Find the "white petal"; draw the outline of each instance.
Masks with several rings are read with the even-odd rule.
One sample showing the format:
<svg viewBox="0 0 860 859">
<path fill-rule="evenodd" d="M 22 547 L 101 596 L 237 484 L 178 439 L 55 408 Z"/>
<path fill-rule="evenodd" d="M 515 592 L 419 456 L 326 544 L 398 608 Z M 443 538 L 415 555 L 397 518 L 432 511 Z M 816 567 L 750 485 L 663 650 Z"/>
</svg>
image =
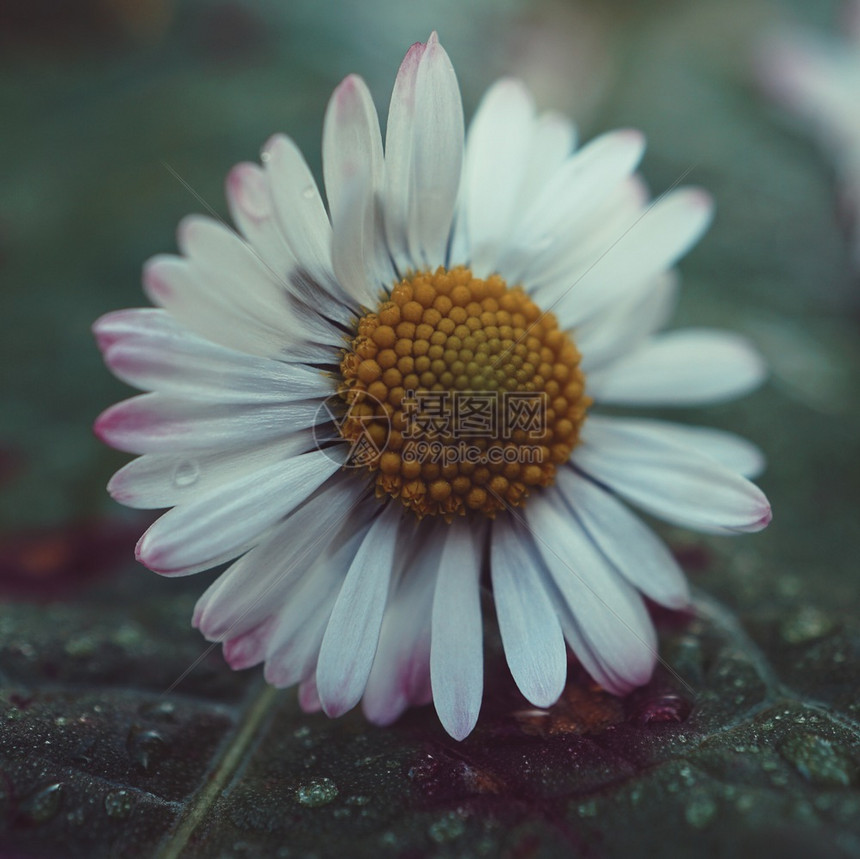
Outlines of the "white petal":
<svg viewBox="0 0 860 859">
<path fill-rule="evenodd" d="M 409 237 L 410 209 L 417 201 L 412 187 L 413 175 L 412 169 L 416 104 L 416 85 L 419 65 L 427 46 L 420 42 L 412 45 L 405 55 L 397 74 L 389 105 L 385 142 L 385 163 L 384 202 L 386 239 L 399 269 L 404 271 L 414 266 L 409 251 Z"/>
<path fill-rule="evenodd" d="M 344 184 L 359 174 L 367 176 L 371 188 L 376 189 L 381 185 L 383 177 L 383 149 L 377 114 L 370 92 L 362 79 L 355 75 L 349 75 L 337 88 L 330 99 L 324 120 L 323 137 L 323 172 L 330 211 L 333 215 L 343 207 Z"/>
<path fill-rule="evenodd" d="M 387 600 L 401 513 L 397 504 L 390 504 L 374 522 L 356 554 L 337 599 L 322 643 L 316 675 L 319 694 L 325 711 L 330 717 L 338 716 L 355 706 L 363 694 L 371 669 Z"/>
<path fill-rule="evenodd" d="M 563 301 L 581 277 L 611 251 L 614 245 L 643 215 L 649 196 L 648 190 L 641 178 L 636 173 L 619 184 L 596 205 L 590 217 L 567 235 L 568 242 L 554 242 L 550 236 L 545 247 L 554 251 L 528 255 L 526 247 L 522 249 L 523 279 L 529 286 L 529 290 L 543 306 L 557 314 L 566 309 Z M 578 318 L 571 324 L 562 316 L 558 316 L 564 327 L 582 324 Z M 613 302 L 612 307 L 628 296 L 622 294 Z M 564 230 L 556 230 L 561 237 L 565 237 Z"/>
<path fill-rule="evenodd" d="M 762 530 L 771 520 L 770 507 L 763 493 L 752 483 L 707 456 L 675 444 L 671 438 L 657 433 L 644 433 L 618 419 L 590 416 L 583 427 L 582 442 L 573 452 L 574 464 L 603 484 L 645 510 L 669 522 L 707 533 L 732 534 Z"/>
<path fill-rule="evenodd" d="M 562 692 L 566 678 L 566 654 L 563 636 L 554 607 L 542 584 L 535 557 L 529 551 L 530 536 L 510 517 L 493 523 L 491 569 L 494 598 L 505 655 L 513 677 L 523 695 L 535 706 L 544 707 L 552 705 Z"/>
<path fill-rule="evenodd" d="M 310 569 L 331 546 L 336 546 L 343 533 L 350 534 L 353 526 L 352 514 L 365 490 L 357 481 L 335 479 L 296 510 L 261 543 L 232 564 L 207 590 L 197 602 L 192 623 L 211 641 L 221 641 L 253 628 L 267 617 L 276 613 Z"/>
<path fill-rule="evenodd" d="M 268 141 L 263 150 L 264 162 L 272 199 L 283 236 L 299 266 L 304 271 L 327 292 L 339 300 L 346 297 L 335 280 L 331 259 L 332 229 L 314 178 L 300 151 L 294 142 L 284 135 L 276 135 Z"/>
<path fill-rule="evenodd" d="M 591 318 L 572 333 L 582 356 L 581 368 L 588 374 L 621 355 L 636 349 L 646 338 L 654 334 L 668 323 L 676 307 L 678 294 L 678 277 L 674 270 L 659 275 L 641 291 L 617 302 Z"/>
<path fill-rule="evenodd" d="M 303 343 L 305 338 L 284 300 L 282 311 L 274 310 L 270 302 L 251 292 L 242 294 L 242 271 L 227 271 L 213 272 L 179 257 L 160 255 L 149 260 L 144 267 L 143 277 L 144 289 L 154 304 L 166 308 L 174 318 L 199 335 L 227 347 L 265 357 L 278 355 L 287 347 Z"/>
<path fill-rule="evenodd" d="M 733 399 L 752 390 L 764 381 L 767 372 L 764 362 L 746 338 L 729 332 L 688 328 L 657 336 L 605 367 L 591 373 L 588 378 L 589 394 L 600 403 L 632 405 L 701 405 Z"/>
<path fill-rule="evenodd" d="M 629 582 L 652 600 L 673 609 L 685 608 L 689 603 L 689 590 L 683 571 L 667 547 L 639 518 L 629 511 L 625 505 L 587 478 L 563 467 L 557 474 L 557 488 L 579 518 L 591 539 L 604 555 Z"/>
<path fill-rule="evenodd" d="M 697 189 L 678 189 L 659 199 L 646 210 L 638 221 L 609 246 L 597 262 L 579 276 L 560 300 L 557 312 L 565 327 L 573 327 L 604 307 L 673 266 L 698 240 L 707 228 L 712 218 L 712 201 L 706 193 Z"/>
<path fill-rule="evenodd" d="M 380 289 L 391 284 L 394 276 L 384 239 L 384 226 L 378 198 L 384 182 L 384 166 L 382 144 L 377 115 L 367 85 L 359 78 L 353 75 L 346 78 L 332 96 L 326 113 L 323 132 L 323 168 L 333 227 L 332 262 L 338 281 L 355 302 L 364 307 L 375 307 Z"/>
<path fill-rule="evenodd" d="M 492 86 L 484 96 L 474 116 L 467 135 L 463 178 L 452 258 L 455 263 L 469 262 L 476 276 L 484 276 L 496 268 L 499 253 L 510 231 L 520 188 L 529 160 L 528 156 L 535 120 L 535 109 L 531 95 L 521 82 L 513 79 L 503 79 Z"/>
<path fill-rule="evenodd" d="M 308 451 L 315 445 L 312 432 L 304 431 L 253 447 L 202 453 L 196 456 L 169 454 L 146 454 L 133 460 L 114 474 L 108 485 L 108 491 L 115 500 L 129 507 L 145 509 L 166 508 L 195 499 L 225 484 L 230 483 L 253 471 L 259 471 L 286 459 Z"/>
<path fill-rule="evenodd" d="M 389 243 L 403 267 L 434 269 L 445 262 L 445 255 L 459 186 L 464 144 L 464 123 L 459 88 L 454 70 L 446 53 L 433 32 L 426 45 L 414 45 L 407 54 L 400 69 L 391 101 L 386 135 L 385 216 Z"/>
<path fill-rule="evenodd" d="M 257 626 L 227 640 L 223 644 L 223 654 L 225 660 L 233 670 L 240 670 L 254 666 L 265 660 L 266 649 L 274 622 L 274 617 L 269 617 Z"/>
<path fill-rule="evenodd" d="M 152 569 L 167 574 L 181 574 L 186 566 L 220 556 L 234 548 L 238 549 L 256 534 L 260 534 L 290 513 L 343 464 L 335 458 L 340 449 L 328 451 L 313 451 L 277 464 L 260 473 L 254 472 L 235 482 L 218 488 L 209 494 L 172 510 L 160 517 L 142 536 L 137 547 L 137 558 Z"/>
<path fill-rule="evenodd" d="M 270 268 L 284 276 L 298 265 L 295 256 L 286 243 L 279 226 L 271 197 L 268 178 L 259 165 L 243 161 L 231 169 L 226 181 L 226 194 L 232 219 L 242 234 Z"/>
<path fill-rule="evenodd" d="M 635 686 L 618 675 L 610 662 L 594 651 L 582 630 L 572 610 L 564 601 L 560 593 L 556 593 L 559 619 L 564 636 L 570 648 L 590 677 L 604 689 L 612 694 L 620 696 L 628 694 Z M 555 581 L 550 581 L 547 586 L 551 591 Z"/>
<path fill-rule="evenodd" d="M 166 310 L 148 307 L 128 309 L 110 312 L 100 317 L 91 327 L 101 351 L 104 352 L 122 339 L 149 336 L 158 337 L 169 331 L 183 331 L 192 336 L 190 332 L 171 317 Z"/>
<path fill-rule="evenodd" d="M 244 236 L 268 267 L 281 275 L 279 280 L 292 297 L 305 305 L 290 304 L 302 323 L 319 324 L 320 318 L 348 325 L 354 313 L 344 292 L 334 280 L 328 244 L 322 251 L 313 242 L 323 240 L 330 243 L 331 233 L 329 222 L 311 174 L 292 142 L 277 135 L 268 142 L 263 157 L 274 162 L 267 174 L 257 165 L 245 163 L 237 165 L 228 176 L 227 194 L 233 219 Z M 286 207 L 287 229 L 282 229 L 274 200 L 276 192 L 282 208 Z M 292 251 L 288 242 L 288 235 L 299 244 L 298 255 Z M 290 197 L 300 193 L 298 200 Z"/>
<path fill-rule="evenodd" d="M 444 263 L 460 181 L 464 151 L 464 121 L 459 87 L 454 69 L 446 53 L 433 32 L 419 66 L 416 88 L 416 109 L 413 136 L 413 152 L 412 167 L 415 201 L 410 210 L 409 240 L 413 259 L 419 264 L 432 269 Z"/>
<path fill-rule="evenodd" d="M 314 673 L 303 680 L 299 687 L 299 704 L 304 713 L 315 713 L 320 712 L 322 708 L 316 683 L 316 677 Z"/>
<path fill-rule="evenodd" d="M 461 741 L 471 732 L 478 718 L 483 693 L 483 643 L 480 593 L 483 529 L 477 529 L 458 519 L 449 525 L 442 552 L 432 611 L 432 629 L 430 665 L 434 704 L 443 726 L 452 737 Z"/>
<path fill-rule="evenodd" d="M 280 312 L 286 307 L 284 296 L 287 272 L 271 268 L 249 243 L 223 224 L 209 217 L 198 215 L 184 217 L 177 228 L 177 241 L 182 254 L 200 268 L 212 274 L 226 272 L 236 277 L 233 287 L 236 297 L 273 314 Z"/>
<path fill-rule="evenodd" d="M 591 142 L 564 163 L 548 181 L 529 209 L 518 222 L 511 247 L 503 259 L 512 261 L 502 263 L 500 267 L 513 278 L 535 279 L 542 267 L 548 264 L 542 261 L 566 252 L 577 232 L 592 224 L 602 202 L 636 169 L 645 148 L 644 138 L 639 132 L 626 130 L 608 133 Z"/>
<path fill-rule="evenodd" d="M 342 182 L 341 195 L 341 208 L 333 213 L 334 232 L 333 263 L 335 272 L 340 282 L 356 304 L 363 308 L 375 308 L 378 303 L 382 288 L 394 282 L 393 268 L 387 277 L 384 267 L 377 265 L 378 242 L 383 226 L 373 190 L 366 175 L 358 174 Z"/>
<path fill-rule="evenodd" d="M 259 357 L 218 345 L 192 334 L 165 314 L 149 317 L 144 327 L 128 332 L 127 311 L 102 317 L 96 324 L 95 331 L 104 347 L 105 362 L 120 379 L 145 390 L 158 390 L 166 394 L 194 399 L 240 403 L 286 403 L 298 400 L 329 396 L 333 391 L 332 382 L 316 370 Z"/>
<path fill-rule="evenodd" d="M 384 158 L 377 114 L 367 87 L 359 77 L 351 75 L 336 89 L 328 105 L 323 130 L 323 168 L 333 227 L 332 257 L 335 274 L 347 293 L 362 306 L 374 306 L 381 287 L 390 285 L 394 276 L 384 239 L 384 227 L 379 199 L 384 183 Z"/>
<path fill-rule="evenodd" d="M 516 206 L 517 211 L 526 212 L 538 195 L 544 188 L 556 171 L 570 156 L 576 144 L 576 129 L 567 117 L 554 112 L 548 112 L 537 117 L 530 143 L 528 161 L 522 181 Z"/>
<path fill-rule="evenodd" d="M 603 666 L 611 666 L 611 671 L 627 689 L 643 684 L 650 678 L 656 659 L 656 635 L 641 598 L 597 548 L 558 492 L 554 489 L 545 492 L 526 507 L 526 516 L 534 535 L 536 547 L 594 656 Z"/>
<path fill-rule="evenodd" d="M 286 404 L 231 404 L 202 402 L 173 398 L 157 393 L 147 393 L 115 404 L 100 415 L 94 428 L 99 438 L 117 449 L 133 453 L 199 453 L 219 448 L 246 447 L 283 437 L 321 422 L 330 417 L 318 400 L 307 400 Z"/>
<path fill-rule="evenodd" d="M 624 423 L 636 427 L 640 432 L 656 434 L 664 440 L 680 446 L 686 447 L 711 458 L 723 466 L 747 478 L 751 479 L 760 475 L 765 469 L 766 461 L 764 454 L 755 444 L 733 433 L 708 427 L 695 426 L 664 421 L 641 419 L 617 419 Z"/>
<path fill-rule="evenodd" d="M 290 592 L 286 600 L 282 599 L 277 611 L 277 618 L 267 644 L 265 675 L 267 682 L 279 688 L 287 688 L 299 682 L 315 669 L 322 640 L 338 593 L 356 550 L 360 544 L 361 535 L 357 535 L 336 552 L 324 552 L 300 580 L 295 590 Z"/>
<path fill-rule="evenodd" d="M 296 308 L 290 297 L 296 292 L 290 278 L 297 265 L 294 260 L 287 268 L 271 266 L 254 248 L 221 223 L 207 217 L 192 215 L 181 220 L 177 233 L 180 249 L 193 264 L 194 269 L 204 273 L 204 278 L 214 285 L 227 275 L 225 289 L 231 293 L 237 305 L 241 305 L 245 311 L 291 332 L 296 332 Z M 337 330 L 314 314 L 305 314 L 302 320 L 301 336 L 292 339 L 309 339 L 337 346 L 342 345 Z"/>
</svg>

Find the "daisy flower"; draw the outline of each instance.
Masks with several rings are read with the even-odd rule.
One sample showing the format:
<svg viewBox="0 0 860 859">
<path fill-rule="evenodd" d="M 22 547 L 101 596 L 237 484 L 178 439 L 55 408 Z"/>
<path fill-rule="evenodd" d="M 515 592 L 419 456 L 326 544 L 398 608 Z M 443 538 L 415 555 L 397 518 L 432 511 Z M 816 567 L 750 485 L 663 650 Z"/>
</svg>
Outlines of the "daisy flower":
<svg viewBox="0 0 860 859">
<path fill-rule="evenodd" d="M 834 160 L 842 190 L 843 205 L 853 228 L 854 263 L 860 270 L 860 0 L 849 0 L 845 7 L 845 33 L 842 38 L 824 37 L 798 29 L 771 36 L 761 49 L 758 59 L 758 71 L 761 82 L 767 93 L 808 125 L 820 144 Z"/>
<path fill-rule="evenodd" d="M 323 123 L 323 168 L 327 209 L 300 151 L 288 137 L 277 134 L 264 147 L 261 165 L 241 163 L 228 175 L 227 196 L 238 233 L 210 218 L 190 216 L 178 227 L 179 256 L 156 256 L 144 266 L 144 289 L 157 308 L 110 312 L 94 325 L 111 371 L 146 393 L 110 407 L 95 424 L 101 439 L 138 456 L 111 479 L 109 492 L 133 508 L 170 508 L 140 538 L 136 556 L 157 573 L 179 577 L 232 561 L 197 604 L 193 622 L 236 669 L 263 663 L 269 684 L 298 687 L 302 708 L 338 716 L 361 702 L 369 720 L 388 725 L 408 707 L 433 701 L 445 730 L 460 740 L 476 725 L 483 688 L 481 587 L 491 588 L 508 667 L 524 697 L 539 708 L 554 704 L 565 686 L 568 645 L 598 684 L 619 695 L 649 680 L 657 657 L 655 633 L 644 597 L 675 609 L 689 605 L 686 582 L 670 551 L 625 503 L 677 525 L 722 535 L 756 531 L 770 520 L 769 502 L 746 477 L 763 465 L 756 447 L 724 431 L 600 414 L 596 406 L 687 406 L 728 400 L 760 384 L 764 370 L 755 352 L 739 336 L 706 329 L 657 334 L 670 315 L 677 290 L 672 266 L 700 237 L 711 219 L 711 201 L 702 190 L 680 189 L 652 203 L 635 172 L 645 144 L 637 131 L 614 131 L 576 149 L 574 127 L 562 115 L 537 113 L 528 91 L 516 80 L 501 80 L 487 92 L 465 136 L 460 93 L 453 68 L 435 34 L 408 50 L 394 84 L 384 145 L 374 104 L 362 79 L 350 75 L 334 92 Z"/>
</svg>

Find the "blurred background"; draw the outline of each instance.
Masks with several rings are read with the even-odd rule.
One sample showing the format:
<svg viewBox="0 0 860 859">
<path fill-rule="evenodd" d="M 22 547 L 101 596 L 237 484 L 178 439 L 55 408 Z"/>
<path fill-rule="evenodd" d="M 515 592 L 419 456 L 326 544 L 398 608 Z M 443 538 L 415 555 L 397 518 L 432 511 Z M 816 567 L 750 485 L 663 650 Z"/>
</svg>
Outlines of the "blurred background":
<svg viewBox="0 0 860 859">
<path fill-rule="evenodd" d="M 80 523 L 98 544 L 92 551 L 110 550 L 115 538 L 95 526 L 104 516 L 120 523 L 130 520 L 103 492 L 107 477 L 127 458 L 103 448 L 91 434 L 90 425 L 101 409 L 130 392 L 103 370 L 88 327 L 105 311 L 145 303 L 140 287 L 140 266 L 151 254 L 175 251 L 174 228 L 182 215 L 209 207 L 227 218 L 222 181 L 234 162 L 256 159 L 262 143 L 276 130 L 292 134 L 319 175 L 321 122 L 329 93 L 344 75 L 357 70 L 368 82 L 384 117 L 395 71 L 407 46 L 438 29 L 458 72 L 468 116 L 485 87 L 502 73 L 522 76 L 532 88 L 540 105 L 574 115 L 585 139 L 607 128 L 630 125 L 644 130 L 650 142 L 642 173 L 657 194 L 690 169 L 686 182 L 706 186 L 717 199 L 717 224 L 682 268 L 688 275 L 681 320 L 741 327 L 753 336 L 775 365 L 776 383 L 800 403 L 787 422 L 767 423 L 767 394 L 739 407 L 763 428 L 749 427 L 783 476 L 804 469 L 796 454 L 780 456 L 787 437 L 810 425 L 801 459 L 816 458 L 817 430 L 834 433 L 840 414 L 854 406 L 847 386 L 858 339 L 850 321 L 860 294 L 849 263 L 832 170 L 802 130 L 764 100 L 753 80 L 755 46 L 770 29 L 793 22 L 835 31 L 841 6 L 832 0 L 692 2 L 613 0 L 436 0 L 415 5 L 394 2 L 328 3 L 303 0 L 2 0 L 0 4 L 0 279 L 0 351 L 3 375 L 0 402 L 0 562 L 6 576 L 52 577 L 51 562 L 63 563 L 59 548 L 10 559 L 8 545 L 17 535 Z M 777 505 L 777 524 L 788 505 Z"/>
<path fill-rule="evenodd" d="M 256 160 L 261 146 L 274 131 L 294 136 L 318 176 L 321 127 L 328 94 L 348 72 L 364 76 L 384 117 L 396 69 L 408 46 L 437 29 L 458 73 L 468 118 L 486 86 L 502 74 L 519 75 L 531 86 L 540 107 L 574 115 L 584 140 L 611 127 L 638 126 L 650 141 L 642 172 L 656 195 L 689 170 L 685 183 L 705 186 L 717 199 L 717 222 L 681 266 L 685 287 L 677 322 L 739 329 L 758 343 L 774 370 L 767 388 L 738 403 L 682 417 L 739 431 L 763 447 L 771 464 L 761 483 L 774 505 L 772 528 L 750 539 L 712 540 L 663 528 L 703 597 L 702 610 L 731 638 L 735 617 L 791 683 L 856 719 L 856 704 L 841 683 L 856 675 L 857 638 L 848 637 L 857 590 L 860 429 L 860 290 L 834 170 L 802 125 L 765 99 L 753 76 L 757 46 L 773 28 L 798 25 L 836 36 L 843 6 L 833 0 L 462 0 L 328 2 L 297 0 L 0 0 L 0 600 L 0 681 L 41 701 L 48 741 L 58 693 L 72 709 L 94 689 L 158 694 L 203 653 L 203 641 L 187 627 L 202 581 L 163 580 L 133 563 L 133 544 L 152 516 L 122 509 L 108 498 L 103 486 L 128 457 L 101 446 L 90 424 L 103 408 L 132 393 L 104 369 L 89 330 L 94 319 L 113 309 L 144 305 L 139 269 L 149 255 L 175 251 L 174 227 L 185 214 L 210 208 L 227 218 L 222 181 L 234 162 Z M 224 732 L 240 721 L 251 674 L 231 675 L 216 652 L 207 656 L 178 689 L 204 711 L 212 701 L 231 706 Z M 16 796 L 51 811 L 54 793 L 37 801 L 44 784 L 21 779 Z M 684 661 L 693 645 L 672 642 L 665 652 Z M 730 645 L 742 654 L 751 642 L 738 636 Z M 208 761 L 221 734 L 199 756 Z M 711 676 L 699 665 L 701 689 Z"/>
</svg>

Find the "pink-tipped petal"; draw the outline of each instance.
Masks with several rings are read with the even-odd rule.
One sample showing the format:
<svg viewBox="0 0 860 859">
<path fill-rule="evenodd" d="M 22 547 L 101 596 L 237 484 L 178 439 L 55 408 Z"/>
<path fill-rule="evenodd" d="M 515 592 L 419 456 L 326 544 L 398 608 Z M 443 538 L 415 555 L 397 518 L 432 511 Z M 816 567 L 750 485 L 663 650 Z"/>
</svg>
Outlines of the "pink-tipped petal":
<svg viewBox="0 0 860 859">
<path fill-rule="evenodd" d="M 311 674 L 302 681 L 299 686 L 299 703 L 302 710 L 306 713 L 311 714 L 322 711 L 322 706 L 317 688 L 315 675 Z"/>
<path fill-rule="evenodd" d="M 707 533 L 736 534 L 761 530 L 769 522 L 770 504 L 758 487 L 710 457 L 675 443 L 671 437 L 639 429 L 632 423 L 616 418 L 591 416 L 583 428 L 582 442 L 573 453 L 573 463 L 598 481 L 653 515 L 678 525 Z"/>
<path fill-rule="evenodd" d="M 247 632 L 225 641 L 223 645 L 223 653 L 225 659 L 232 669 L 239 670 L 251 667 L 258 664 L 264 660 L 269 635 L 275 618 L 270 617 L 258 626 Z"/>
<path fill-rule="evenodd" d="M 288 404 L 226 404 L 176 399 L 157 393 L 148 393 L 122 401 L 109 408 L 98 417 L 94 425 L 95 434 L 104 442 L 120 450 L 133 453 L 169 453 L 198 452 L 209 449 L 246 447 L 284 437 L 291 433 L 306 429 L 321 419 L 319 401 L 305 400 Z"/>
<path fill-rule="evenodd" d="M 342 465 L 342 460 L 329 453 L 316 450 L 279 463 L 260 472 L 251 472 L 238 480 L 166 513 L 151 526 L 139 540 L 136 552 L 138 559 L 152 570 L 170 575 L 182 575 L 186 568 L 234 549 L 238 552 L 241 546 L 285 517 L 310 495 Z"/>
<path fill-rule="evenodd" d="M 390 286 L 396 277 L 386 247 L 378 199 L 384 180 L 384 165 L 382 143 L 377 114 L 366 84 L 353 74 L 346 78 L 330 99 L 324 122 L 323 137 L 323 169 L 333 228 L 332 263 L 337 280 L 354 302 L 363 307 L 375 307 L 381 288 Z"/>
</svg>

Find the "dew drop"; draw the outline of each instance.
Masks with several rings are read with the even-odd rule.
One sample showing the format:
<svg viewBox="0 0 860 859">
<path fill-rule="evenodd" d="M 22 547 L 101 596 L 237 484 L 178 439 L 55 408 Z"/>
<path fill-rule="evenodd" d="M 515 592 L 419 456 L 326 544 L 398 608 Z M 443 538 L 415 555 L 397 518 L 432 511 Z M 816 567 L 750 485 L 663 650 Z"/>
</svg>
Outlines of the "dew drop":
<svg viewBox="0 0 860 859">
<path fill-rule="evenodd" d="M 164 700 L 158 700 L 142 704 L 138 709 L 139 714 L 143 717 L 163 722 L 175 722 L 175 705 L 173 702 Z"/>
<path fill-rule="evenodd" d="M 179 463 L 174 470 L 173 481 L 175 487 L 182 488 L 193 485 L 199 477 L 200 473 L 200 468 L 199 463 L 195 460 L 186 460 Z"/>
<path fill-rule="evenodd" d="M 130 729 L 127 739 L 126 746 L 129 756 L 142 771 L 149 771 L 164 754 L 166 746 L 164 737 L 157 730 L 145 729 L 138 725 L 133 725 Z"/>
<path fill-rule="evenodd" d="M 60 808 L 63 796 L 63 785 L 59 783 L 53 783 L 31 794 L 22 801 L 19 807 L 19 813 L 22 819 L 30 823 L 36 824 L 45 823 L 56 815 Z"/>
<path fill-rule="evenodd" d="M 339 792 L 336 783 L 332 780 L 328 778 L 318 778 L 310 781 L 306 784 L 301 786 L 296 790 L 295 795 L 298 802 L 302 805 L 308 807 L 317 807 L 329 804 L 337 797 Z"/>
<path fill-rule="evenodd" d="M 125 819 L 130 813 L 134 805 L 131 795 L 129 791 L 121 789 L 109 792 L 105 797 L 104 802 L 105 810 L 109 817 L 117 819 Z"/>
<path fill-rule="evenodd" d="M 303 199 L 310 200 L 314 198 L 316 194 L 316 189 L 314 185 L 308 185 L 301 192 Z"/>
</svg>

